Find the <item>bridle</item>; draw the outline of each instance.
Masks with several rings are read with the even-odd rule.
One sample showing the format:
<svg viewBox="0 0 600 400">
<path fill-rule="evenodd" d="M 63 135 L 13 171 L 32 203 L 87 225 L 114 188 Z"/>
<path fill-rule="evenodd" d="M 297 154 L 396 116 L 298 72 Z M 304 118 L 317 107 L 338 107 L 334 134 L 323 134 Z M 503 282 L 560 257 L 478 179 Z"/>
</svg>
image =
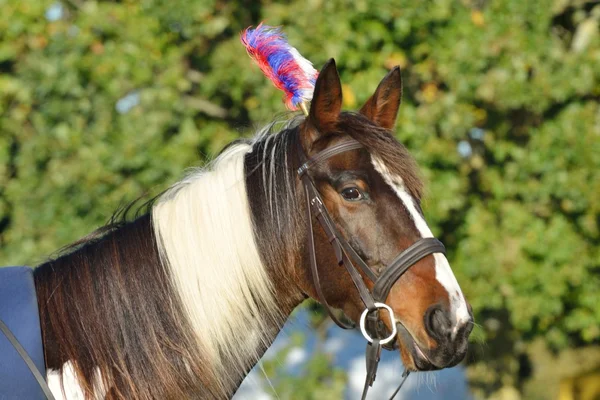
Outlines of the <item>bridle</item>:
<svg viewBox="0 0 600 400">
<path fill-rule="evenodd" d="M 366 352 L 367 373 L 361 400 L 366 398 L 368 390 L 374 383 L 382 347 L 396 340 L 397 332 L 397 323 L 392 310 L 385 301 L 393 285 L 408 269 L 425 256 L 435 253 L 445 253 L 445 246 L 437 238 L 422 238 L 402 252 L 377 275 L 356 252 L 344 237 L 338 231 L 309 173 L 311 168 L 333 156 L 345 152 L 364 148 L 358 141 L 351 139 L 335 145 L 319 152 L 308 159 L 300 145 L 299 154 L 303 163 L 298 169 L 298 175 L 304 187 L 306 199 L 306 213 L 308 224 L 308 244 L 310 265 L 313 282 L 318 298 L 333 321 L 343 329 L 352 329 L 356 326 L 344 322 L 337 317 L 328 303 L 321 287 L 318 271 L 312 222 L 313 213 L 333 248 L 339 266 L 345 267 L 358 291 L 365 308 L 360 318 L 360 331 L 368 342 Z M 382 308 L 388 312 L 393 332 L 387 334 L 387 330 L 378 313 Z M 364 281 L 361 272 L 374 283 L 373 291 L 369 290 Z M 408 369 L 402 375 L 403 379 L 391 398 L 395 397 L 408 376 Z"/>
</svg>

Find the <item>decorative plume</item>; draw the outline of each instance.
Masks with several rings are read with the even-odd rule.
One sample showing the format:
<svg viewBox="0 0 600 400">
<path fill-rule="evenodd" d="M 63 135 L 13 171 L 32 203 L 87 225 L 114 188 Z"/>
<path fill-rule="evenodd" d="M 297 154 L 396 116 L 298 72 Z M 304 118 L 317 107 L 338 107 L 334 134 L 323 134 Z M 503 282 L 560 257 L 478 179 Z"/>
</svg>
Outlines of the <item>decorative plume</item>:
<svg viewBox="0 0 600 400">
<path fill-rule="evenodd" d="M 262 71 L 273 83 L 279 89 L 285 93 L 285 102 L 288 109 L 297 110 L 300 106 L 306 115 L 307 113 L 306 103 L 311 101 L 318 73 L 310 61 L 301 56 L 299 52 L 287 42 L 286 36 L 282 33 L 280 28 L 268 26 L 261 23 L 256 29 L 248 28 L 241 34 L 241 40 L 249 55 L 258 65 Z"/>
</svg>

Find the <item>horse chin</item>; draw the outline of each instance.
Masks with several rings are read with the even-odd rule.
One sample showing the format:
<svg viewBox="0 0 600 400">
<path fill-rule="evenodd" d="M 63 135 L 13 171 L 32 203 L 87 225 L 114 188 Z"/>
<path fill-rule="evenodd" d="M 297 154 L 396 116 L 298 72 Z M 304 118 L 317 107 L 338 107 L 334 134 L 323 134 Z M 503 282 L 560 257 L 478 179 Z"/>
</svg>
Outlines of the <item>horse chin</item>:
<svg viewBox="0 0 600 400">
<path fill-rule="evenodd" d="M 416 342 L 410 333 L 401 323 L 396 326 L 398 331 L 397 336 L 397 340 L 399 344 L 400 355 L 403 363 L 408 371 L 426 371 L 439 370 L 440 368 L 433 364 Z"/>
</svg>

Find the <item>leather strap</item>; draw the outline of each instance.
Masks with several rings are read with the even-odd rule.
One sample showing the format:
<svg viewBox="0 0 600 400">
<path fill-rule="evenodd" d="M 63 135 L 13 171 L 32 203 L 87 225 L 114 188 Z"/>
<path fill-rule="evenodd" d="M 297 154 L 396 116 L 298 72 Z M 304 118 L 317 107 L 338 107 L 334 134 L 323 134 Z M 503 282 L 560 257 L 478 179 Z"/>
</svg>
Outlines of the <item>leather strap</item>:
<svg viewBox="0 0 600 400">
<path fill-rule="evenodd" d="M 6 337 L 21 357 L 31 372 L 38 383 L 43 392 L 45 396 L 48 400 L 54 400 L 54 397 L 44 378 L 29 355 L 12 332 L 4 322 L 0 318 L 0 330 Z"/>
<path fill-rule="evenodd" d="M 408 378 L 410 371 L 409 373 L 408 369 L 405 369 L 402 375 L 402 379 L 399 385 L 396 389 L 391 396 L 389 400 L 393 400 L 394 398 L 400 390 L 406 381 L 407 377 Z"/>
<path fill-rule="evenodd" d="M 368 343 L 365 354 L 366 356 L 366 368 L 367 372 L 363 389 L 361 400 L 365 400 L 369 389 L 373 384 L 375 380 L 381 353 L 381 346 L 378 339 L 374 339 L 373 343 Z M 402 375 L 402 379 L 399 385 L 392 394 L 388 400 L 393 400 L 404 384 L 409 374 L 408 369 L 405 369 Z"/>
<path fill-rule="evenodd" d="M 355 251 L 349 244 L 347 241 L 343 240 L 339 242 L 343 248 L 345 253 L 350 256 L 351 259 L 360 267 L 362 272 L 373 282 L 377 281 L 377 277 L 373 271 L 363 260 Z"/>
<path fill-rule="evenodd" d="M 365 353 L 366 369 L 366 376 L 362 395 L 361 400 L 365 400 L 367 393 L 369 389 L 373 384 L 375 380 L 378 367 L 380 359 L 381 351 L 382 346 L 379 339 L 374 339 L 372 343 L 368 343 Z"/>
<path fill-rule="evenodd" d="M 309 159 L 298 169 L 298 173 L 301 178 L 312 166 L 313 166 L 337 154 L 355 149 L 359 149 L 363 147 L 358 141 L 352 140 L 348 140 L 337 145 L 326 149 L 318 153 Z M 302 155 L 304 154 L 302 149 L 299 150 Z"/>
<path fill-rule="evenodd" d="M 382 273 L 377 280 L 373 289 L 373 296 L 376 301 L 384 302 L 395 282 L 413 265 L 421 259 L 430 254 L 437 253 L 446 253 L 446 249 L 442 242 L 435 238 L 423 238 L 415 243 L 398 255 Z"/>
<path fill-rule="evenodd" d="M 304 183 L 306 191 L 309 196 L 309 207 L 313 209 L 316 217 L 327 236 L 330 243 L 333 247 L 337 259 L 338 265 L 345 267 L 352 279 L 366 308 L 370 310 L 376 310 L 373 298 L 362 277 L 350 260 L 344 249 L 343 243 L 350 247 L 342 236 L 338 232 L 318 193 L 314 184 L 308 175 L 303 175 L 302 180 Z M 314 237 L 309 240 L 314 243 Z M 312 226 L 310 230 L 312 233 Z"/>
<path fill-rule="evenodd" d="M 313 282 L 319 300 L 326 310 L 332 320 L 340 327 L 344 329 L 353 329 L 355 326 L 344 323 L 336 316 L 331 307 L 327 302 L 327 301 L 321 287 L 318 271 L 314 241 L 314 234 L 312 224 L 311 201 L 308 187 L 305 186 L 305 190 L 307 205 L 306 210 L 308 225 L 308 235 L 309 257 Z"/>
</svg>

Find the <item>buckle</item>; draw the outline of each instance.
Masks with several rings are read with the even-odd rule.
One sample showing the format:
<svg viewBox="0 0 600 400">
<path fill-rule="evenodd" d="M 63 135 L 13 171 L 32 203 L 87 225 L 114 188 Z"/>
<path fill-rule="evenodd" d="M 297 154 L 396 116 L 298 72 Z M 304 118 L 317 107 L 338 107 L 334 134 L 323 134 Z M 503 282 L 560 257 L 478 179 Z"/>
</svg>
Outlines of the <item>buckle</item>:
<svg viewBox="0 0 600 400">
<path fill-rule="evenodd" d="M 306 162 L 299 167 L 297 171 L 298 175 L 301 177 L 308 171 L 309 165 L 308 167 L 308 162 Z"/>
<path fill-rule="evenodd" d="M 396 337 L 397 333 L 396 323 L 392 309 L 388 305 L 383 303 L 375 302 L 374 304 L 377 309 L 384 309 L 388 311 L 390 318 L 392 326 L 392 330 L 391 334 L 387 337 L 380 340 L 380 344 L 383 345 L 388 343 L 392 341 Z M 362 314 L 360 318 L 360 328 L 361 332 L 365 338 L 368 342 L 372 343 L 374 339 L 372 338 L 366 330 L 365 324 L 366 318 L 370 311 L 367 309 L 365 309 Z"/>
</svg>

